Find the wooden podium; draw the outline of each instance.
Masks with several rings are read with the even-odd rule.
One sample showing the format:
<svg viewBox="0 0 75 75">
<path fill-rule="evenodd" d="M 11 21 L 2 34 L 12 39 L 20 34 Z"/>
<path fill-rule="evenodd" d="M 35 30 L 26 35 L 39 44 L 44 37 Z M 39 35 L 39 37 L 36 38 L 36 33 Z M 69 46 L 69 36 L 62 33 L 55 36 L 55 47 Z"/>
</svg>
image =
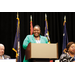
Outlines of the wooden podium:
<svg viewBox="0 0 75 75">
<path fill-rule="evenodd" d="M 54 44 L 55 43 L 51 44 L 53 43 L 49 44 L 37 43 L 29 43 L 25 51 L 26 59 L 26 60 L 29 59 L 58 59 L 58 43 Z"/>
</svg>

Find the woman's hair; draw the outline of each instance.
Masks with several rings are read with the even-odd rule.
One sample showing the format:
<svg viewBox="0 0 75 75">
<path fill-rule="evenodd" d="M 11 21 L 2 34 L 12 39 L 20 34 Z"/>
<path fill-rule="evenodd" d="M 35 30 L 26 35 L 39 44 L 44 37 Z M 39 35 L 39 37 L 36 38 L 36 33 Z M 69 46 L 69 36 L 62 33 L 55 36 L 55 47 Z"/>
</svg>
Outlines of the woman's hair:
<svg viewBox="0 0 75 75">
<path fill-rule="evenodd" d="M 69 48 L 72 44 L 75 44 L 74 42 L 69 42 L 66 47 L 67 48 L 67 52 Z"/>
<path fill-rule="evenodd" d="M 32 28 L 37 27 L 40 29 L 40 35 L 42 35 L 40 26 L 38 25 L 36 25 Z"/>
<path fill-rule="evenodd" d="M 68 52 L 69 49 L 72 44 L 75 44 L 74 42 L 69 42 L 66 47 L 63 51 L 64 53 Z"/>
<path fill-rule="evenodd" d="M 41 29 L 39 25 L 35 25 L 34 27 L 39 27 L 40 31 Z"/>
</svg>

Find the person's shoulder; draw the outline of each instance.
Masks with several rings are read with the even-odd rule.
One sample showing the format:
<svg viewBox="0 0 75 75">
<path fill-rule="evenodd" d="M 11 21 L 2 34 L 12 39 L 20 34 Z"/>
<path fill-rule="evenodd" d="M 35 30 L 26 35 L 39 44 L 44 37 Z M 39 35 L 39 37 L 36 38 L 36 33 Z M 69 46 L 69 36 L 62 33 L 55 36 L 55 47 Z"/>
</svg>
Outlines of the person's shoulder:
<svg viewBox="0 0 75 75">
<path fill-rule="evenodd" d="M 9 55 L 5 55 L 4 53 L 4 57 L 7 58 L 11 58 Z"/>
<path fill-rule="evenodd" d="M 4 54 L 4 56 L 9 57 L 11 56 Z"/>
<path fill-rule="evenodd" d="M 60 59 L 62 59 L 67 56 L 67 53 L 63 53 L 62 55 L 61 53 Z"/>
<path fill-rule="evenodd" d="M 46 40 L 48 39 L 44 36 L 41 36 L 42 39 Z"/>
<path fill-rule="evenodd" d="M 45 36 L 41 36 L 41 40 L 42 39 L 46 41 L 47 44 L 48 42 L 48 40 Z"/>
<path fill-rule="evenodd" d="M 25 38 L 25 39 L 28 38 L 32 38 L 33 35 L 27 35 Z"/>
<path fill-rule="evenodd" d="M 34 35 L 28 35 L 25 37 L 32 37 Z"/>
<path fill-rule="evenodd" d="M 45 36 L 41 36 L 41 38 L 47 38 Z"/>
<path fill-rule="evenodd" d="M 66 56 L 68 54 L 64 53 L 60 55 L 62 56 L 60 57 Z"/>
</svg>

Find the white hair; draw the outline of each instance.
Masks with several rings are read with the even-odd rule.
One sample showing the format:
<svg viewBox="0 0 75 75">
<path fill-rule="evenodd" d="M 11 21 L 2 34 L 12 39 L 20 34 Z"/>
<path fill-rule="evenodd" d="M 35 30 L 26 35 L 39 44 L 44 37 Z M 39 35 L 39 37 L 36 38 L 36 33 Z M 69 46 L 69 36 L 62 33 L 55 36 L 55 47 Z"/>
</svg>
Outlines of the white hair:
<svg viewBox="0 0 75 75">
<path fill-rule="evenodd" d="M 0 46 L 3 46 L 5 50 L 5 46 L 4 45 L 0 43 Z"/>
</svg>

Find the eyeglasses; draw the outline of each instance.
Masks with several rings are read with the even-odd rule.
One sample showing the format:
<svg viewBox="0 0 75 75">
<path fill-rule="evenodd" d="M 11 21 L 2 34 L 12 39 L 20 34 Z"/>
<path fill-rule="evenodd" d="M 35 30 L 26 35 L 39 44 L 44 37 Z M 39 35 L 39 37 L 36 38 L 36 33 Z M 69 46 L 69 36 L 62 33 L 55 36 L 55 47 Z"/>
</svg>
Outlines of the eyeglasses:
<svg viewBox="0 0 75 75">
<path fill-rule="evenodd" d="M 75 47 L 70 47 L 73 48 L 75 49 Z"/>
</svg>

